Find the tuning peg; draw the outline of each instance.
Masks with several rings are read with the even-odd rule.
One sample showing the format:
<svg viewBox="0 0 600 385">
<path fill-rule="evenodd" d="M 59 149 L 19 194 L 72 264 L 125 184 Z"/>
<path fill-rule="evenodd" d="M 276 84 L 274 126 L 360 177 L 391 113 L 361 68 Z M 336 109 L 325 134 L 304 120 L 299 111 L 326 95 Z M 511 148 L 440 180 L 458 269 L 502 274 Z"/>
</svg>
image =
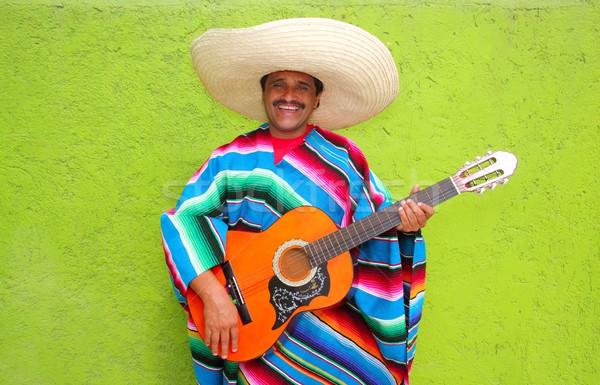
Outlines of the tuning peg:
<svg viewBox="0 0 600 385">
<path fill-rule="evenodd" d="M 481 160 L 483 158 L 481 156 L 477 156 L 476 158 L 477 160 Z"/>
<path fill-rule="evenodd" d="M 470 161 L 466 161 L 465 164 L 465 166 L 469 166 L 471 162 Z"/>
<path fill-rule="evenodd" d="M 476 193 L 481 195 L 482 194 L 486 191 L 485 190 L 484 188 L 480 188 L 475 191 Z"/>
<path fill-rule="evenodd" d="M 493 183 L 487 187 L 491 190 L 493 190 L 497 187 L 497 183 L 493 182 L 495 183 Z"/>
<path fill-rule="evenodd" d="M 500 184 L 504 185 L 508 182 L 508 178 L 505 178 L 501 180 L 500 183 Z"/>
<path fill-rule="evenodd" d="M 492 155 L 492 151 L 490 150 L 488 150 L 487 153 L 487 155 Z"/>
</svg>

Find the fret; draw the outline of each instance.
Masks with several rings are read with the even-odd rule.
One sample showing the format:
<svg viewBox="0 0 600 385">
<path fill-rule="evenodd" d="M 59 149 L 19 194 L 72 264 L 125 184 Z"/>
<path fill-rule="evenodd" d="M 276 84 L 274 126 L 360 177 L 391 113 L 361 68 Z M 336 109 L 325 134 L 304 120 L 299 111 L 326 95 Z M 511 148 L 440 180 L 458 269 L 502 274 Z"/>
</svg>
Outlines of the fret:
<svg viewBox="0 0 600 385">
<path fill-rule="evenodd" d="M 313 267 L 329 260 L 387 231 L 400 225 L 401 221 L 397 213 L 400 206 L 400 201 L 334 232 L 315 241 L 303 247 L 305 251 L 309 256 L 310 260 Z M 431 186 L 414 194 L 409 195 L 406 199 L 411 199 L 416 202 L 422 202 L 430 206 L 435 206 L 459 194 L 459 192 L 454 186 L 450 177 L 438 183 Z"/>
</svg>

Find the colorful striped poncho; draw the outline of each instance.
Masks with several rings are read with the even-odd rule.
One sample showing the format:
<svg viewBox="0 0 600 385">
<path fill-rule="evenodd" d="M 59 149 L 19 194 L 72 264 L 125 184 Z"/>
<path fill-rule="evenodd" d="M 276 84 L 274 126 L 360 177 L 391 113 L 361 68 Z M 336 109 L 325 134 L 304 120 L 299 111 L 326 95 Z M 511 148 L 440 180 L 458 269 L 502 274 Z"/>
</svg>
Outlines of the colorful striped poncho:
<svg viewBox="0 0 600 385">
<path fill-rule="evenodd" d="M 163 214 L 161 222 L 166 259 L 176 295 L 187 311 L 185 296 L 189 282 L 201 273 L 221 262 L 224 256 L 226 232 L 231 229 L 255 232 L 264 231 L 286 212 L 298 206 L 312 205 L 326 212 L 339 227 L 343 227 L 393 203 L 388 191 L 369 168 L 363 154 L 354 143 L 342 136 L 316 127 L 307 135 L 303 144 L 287 153 L 276 165 L 267 124 L 217 149 L 187 184 L 175 209 Z M 408 375 L 413 358 L 424 293 L 425 263 L 425 249 L 422 236 L 403 234 L 391 230 L 350 251 L 354 262 L 354 280 L 348 295 L 341 305 L 323 310 L 302 313 L 294 317 L 275 345 L 261 357 L 241 363 L 226 361 L 212 355 L 197 333 L 192 318 L 188 318 L 189 335 L 196 377 L 201 384 L 390 384 L 408 384 Z"/>
</svg>

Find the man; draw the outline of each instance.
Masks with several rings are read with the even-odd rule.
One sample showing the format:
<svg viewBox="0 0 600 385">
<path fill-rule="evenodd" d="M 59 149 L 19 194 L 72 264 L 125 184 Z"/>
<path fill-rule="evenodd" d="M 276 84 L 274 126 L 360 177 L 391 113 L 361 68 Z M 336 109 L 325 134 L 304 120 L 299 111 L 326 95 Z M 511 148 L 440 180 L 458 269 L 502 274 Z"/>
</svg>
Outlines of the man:
<svg viewBox="0 0 600 385">
<path fill-rule="evenodd" d="M 382 384 L 407 383 L 422 304 L 424 273 L 424 244 L 419 232 L 433 214 L 433 208 L 409 199 L 403 202 L 398 213 L 401 225 L 351 250 L 354 269 L 353 283 L 345 299 L 338 306 L 297 314 L 273 347 L 257 358 L 238 363 L 228 361 L 227 356 L 238 350 L 238 312 L 229 295 L 210 269 L 223 262 L 227 231 L 238 230 L 258 233 L 266 230 L 294 207 L 311 205 L 325 211 L 338 227 L 342 228 L 393 203 L 386 189 L 369 168 L 361 151 L 350 141 L 330 130 L 355 125 L 378 114 L 395 99 L 398 89 L 397 70 L 388 50 L 379 40 L 356 26 L 328 19 L 289 19 L 245 29 L 208 31 L 193 43 L 192 54 L 196 70 L 206 89 L 221 103 L 244 116 L 267 123 L 217 149 L 187 184 L 175 209 L 163 215 L 161 220 L 165 252 L 176 294 L 187 311 L 187 290 L 194 290 L 203 302 L 204 342 L 200 338 L 193 319 L 189 317 L 188 328 L 197 381 L 202 384 L 239 383 L 262 384 L 295 383 Z"/>
</svg>

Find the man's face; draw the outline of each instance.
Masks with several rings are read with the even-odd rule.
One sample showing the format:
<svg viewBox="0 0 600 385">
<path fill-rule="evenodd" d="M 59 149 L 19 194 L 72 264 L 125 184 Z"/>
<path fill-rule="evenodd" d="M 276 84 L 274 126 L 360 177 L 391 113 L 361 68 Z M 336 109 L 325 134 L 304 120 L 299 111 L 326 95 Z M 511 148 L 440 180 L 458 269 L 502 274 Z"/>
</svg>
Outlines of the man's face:
<svg viewBox="0 0 600 385">
<path fill-rule="evenodd" d="M 315 83 L 313 77 L 305 73 L 289 71 L 280 71 L 268 75 L 262 97 L 266 113 L 268 117 L 271 134 L 276 137 L 287 138 L 296 137 L 304 133 L 310 116 L 313 110 L 317 108 L 321 95 L 316 95 Z"/>
</svg>

